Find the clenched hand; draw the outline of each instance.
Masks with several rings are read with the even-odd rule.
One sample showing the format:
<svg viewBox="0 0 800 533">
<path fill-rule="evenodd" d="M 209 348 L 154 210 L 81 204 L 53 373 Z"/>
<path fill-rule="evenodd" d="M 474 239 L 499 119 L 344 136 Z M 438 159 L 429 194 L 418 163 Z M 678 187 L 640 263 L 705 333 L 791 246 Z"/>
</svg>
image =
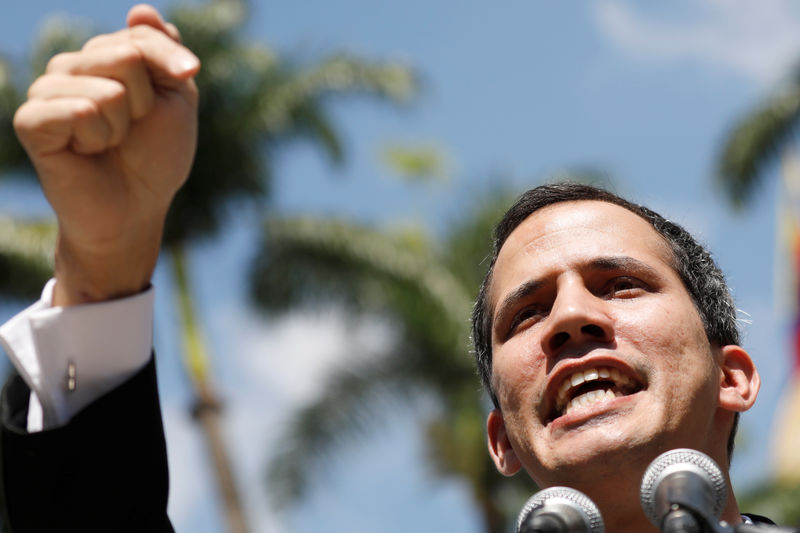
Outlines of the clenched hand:
<svg viewBox="0 0 800 533">
<path fill-rule="evenodd" d="M 126 29 L 91 39 L 80 51 L 54 56 L 44 74 L 29 88 L 28 101 L 19 108 L 13 121 L 18 135 L 32 160 L 45 193 L 55 211 L 59 226 L 56 259 L 54 305 L 68 305 L 97 301 L 133 294 L 148 286 L 157 258 L 165 216 L 172 198 L 188 176 L 194 154 L 197 134 L 197 90 L 192 77 L 199 71 L 200 61 L 180 43 L 179 32 L 150 6 L 138 5 L 129 11 Z"/>
</svg>

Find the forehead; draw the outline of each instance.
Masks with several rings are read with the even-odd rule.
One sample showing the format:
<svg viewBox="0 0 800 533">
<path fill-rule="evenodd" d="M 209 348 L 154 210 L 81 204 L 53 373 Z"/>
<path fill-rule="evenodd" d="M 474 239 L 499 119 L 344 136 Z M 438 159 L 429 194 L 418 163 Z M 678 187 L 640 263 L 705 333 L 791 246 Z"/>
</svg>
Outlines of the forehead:
<svg viewBox="0 0 800 533">
<path fill-rule="evenodd" d="M 621 206 L 601 201 L 590 200 L 557 203 L 538 210 L 522 222 L 509 236 L 501 248 L 494 268 L 492 288 L 493 302 L 503 286 L 527 280 L 533 275 L 544 274 L 538 270 L 566 268 L 577 262 L 589 260 L 593 257 L 622 255 L 642 260 L 651 266 L 672 269 L 672 254 L 666 241 L 646 220 Z"/>
</svg>

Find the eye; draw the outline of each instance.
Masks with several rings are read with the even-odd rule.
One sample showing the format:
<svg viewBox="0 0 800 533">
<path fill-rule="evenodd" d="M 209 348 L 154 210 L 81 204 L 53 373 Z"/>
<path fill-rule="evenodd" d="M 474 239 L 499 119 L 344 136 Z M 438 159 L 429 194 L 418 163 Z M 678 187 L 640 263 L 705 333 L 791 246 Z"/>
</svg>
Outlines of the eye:
<svg viewBox="0 0 800 533">
<path fill-rule="evenodd" d="M 531 325 L 539 321 L 544 316 L 546 312 L 537 306 L 529 306 L 524 308 L 518 313 L 514 317 L 508 329 L 509 335 L 513 334 L 522 327 Z"/>
<path fill-rule="evenodd" d="M 623 276 L 612 279 L 608 282 L 603 293 L 612 298 L 631 298 L 640 295 L 647 290 L 646 284 L 640 280 L 629 276 Z"/>
</svg>

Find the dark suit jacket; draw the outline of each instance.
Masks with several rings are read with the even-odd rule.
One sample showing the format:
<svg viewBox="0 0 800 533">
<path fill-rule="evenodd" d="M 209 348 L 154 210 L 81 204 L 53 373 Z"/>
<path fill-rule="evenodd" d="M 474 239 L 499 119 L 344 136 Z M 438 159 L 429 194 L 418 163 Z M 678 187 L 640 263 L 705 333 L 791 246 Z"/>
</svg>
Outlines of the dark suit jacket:
<svg viewBox="0 0 800 533">
<path fill-rule="evenodd" d="M 6 384 L 0 406 L 1 435 L 0 435 L 2 482 L 0 497 L 3 509 L 3 531 L 12 533 L 43 532 L 173 532 L 166 511 L 168 492 L 168 472 L 165 442 L 153 359 L 131 379 L 76 415 L 68 425 L 60 428 L 29 434 L 26 430 L 29 389 L 19 376 L 13 376 Z"/>
</svg>

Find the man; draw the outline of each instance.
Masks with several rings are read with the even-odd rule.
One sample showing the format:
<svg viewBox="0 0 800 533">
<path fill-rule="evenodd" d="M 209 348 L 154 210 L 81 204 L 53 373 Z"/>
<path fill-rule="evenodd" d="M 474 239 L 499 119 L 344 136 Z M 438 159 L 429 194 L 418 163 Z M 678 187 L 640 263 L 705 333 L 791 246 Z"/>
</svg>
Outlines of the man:
<svg viewBox="0 0 800 533">
<path fill-rule="evenodd" d="M 497 226 L 493 263 L 480 291 L 473 318 L 473 335 L 479 372 L 496 408 L 488 416 L 489 451 L 500 472 L 509 476 L 524 468 L 540 486 L 567 485 L 586 493 L 599 507 L 609 531 L 652 531 L 639 505 L 639 486 L 646 467 L 659 453 L 676 448 L 694 448 L 711 456 L 725 471 L 729 497 L 721 517 L 733 524 L 742 521 L 727 473 L 738 414 L 753 406 L 761 381 L 752 360 L 738 344 L 735 309 L 722 275 L 707 252 L 684 229 L 653 212 L 601 190 L 573 184 L 540 187 L 524 194 Z"/>
<path fill-rule="evenodd" d="M 33 161 L 59 222 L 55 277 L 38 304 L 3 326 L 0 336 L 22 376 L 6 387 L 2 407 L 3 484 L 8 523 L 14 531 L 171 531 L 166 514 L 166 464 L 147 317 L 153 299 L 149 283 L 156 261 L 164 218 L 172 197 L 188 175 L 195 143 L 197 93 L 191 78 L 199 69 L 199 61 L 180 44 L 177 31 L 148 6 L 135 6 L 128 15 L 128 29 L 91 40 L 80 52 L 54 57 L 14 119 L 17 131 Z M 474 318 L 476 349 L 481 375 L 496 404 L 488 419 L 489 450 L 501 472 L 510 476 L 524 468 L 541 486 L 568 485 L 587 493 L 599 506 L 610 531 L 652 531 L 638 504 L 638 485 L 645 467 L 660 452 L 677 447 L 696 447 L 726 467 L 737 414 L 753 405 L 759 386 L 758 373 L 738 342 L 732 306 L 721 276 L 709 257 L 684 231 L 648 211 L 597 189 L 567 185 L 529 191 L 499 225 L 493 267 L 482 288 Z M 742 521 L 732 491 L 722 517 L 733 523 Z M 686 267 L 685 261 L 711 265 L 705 271 Z M 719 317 L 708 299 L 718 302 Z"/>
</svg>

